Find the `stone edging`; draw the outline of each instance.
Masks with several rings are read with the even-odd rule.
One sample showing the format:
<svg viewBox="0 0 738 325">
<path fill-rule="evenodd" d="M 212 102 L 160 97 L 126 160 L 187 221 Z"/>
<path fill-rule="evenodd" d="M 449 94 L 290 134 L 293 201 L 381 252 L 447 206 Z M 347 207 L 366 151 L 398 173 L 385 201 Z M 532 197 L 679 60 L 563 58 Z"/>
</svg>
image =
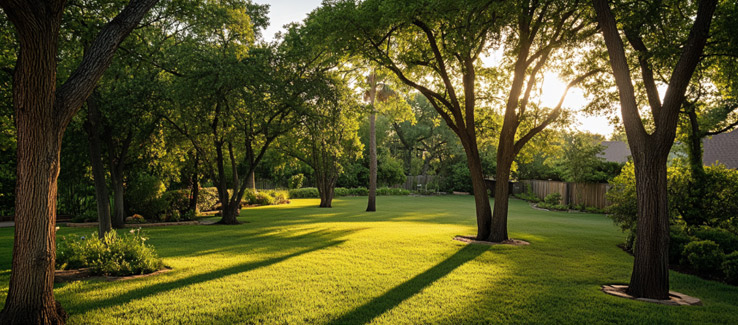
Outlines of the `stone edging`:
<svg viewBox="0 0 738 325">
<path fill-rule="evenodd" d="M 167 222 L 151 223 L 129 224 L 125 224 L 124 228 L 152 227 L 163 226 L 188 225 L 198 225 L 201 223 L 195 220 L 193 221 Z M 66 225 L 67 227 L 82 228 L 89 228 L 98 226 L 98 222 L 91 222 L 87 223 L 67 223 Z"/>
<path fill-rule="evenodd" d="M 659 300 L 659 299 L 640 298 L 636 298 L 626 293 L 628 286 L 626 285 L 603 285 L 601 290 L 607 294 L 619 297 L 640 301 L 659 304 L 677 306 L 686 306 L 703 305 L 700 299 L 676 292 L 672 291 L 669 291 L 670 299 Z"/>
<path fill-rule="evenodd" d="M 524 246 L 530 245 L 530 243 L 522 240 L 513 239 L 509 239 L 505 241 L 501 242 L 480 241 L 475 239 L 475 237 L 469 236 L 459 236 L 455 236 L 455 237 L 452 239 L 466 243 L 473 244 L 496 245 Z"/>
</svg>

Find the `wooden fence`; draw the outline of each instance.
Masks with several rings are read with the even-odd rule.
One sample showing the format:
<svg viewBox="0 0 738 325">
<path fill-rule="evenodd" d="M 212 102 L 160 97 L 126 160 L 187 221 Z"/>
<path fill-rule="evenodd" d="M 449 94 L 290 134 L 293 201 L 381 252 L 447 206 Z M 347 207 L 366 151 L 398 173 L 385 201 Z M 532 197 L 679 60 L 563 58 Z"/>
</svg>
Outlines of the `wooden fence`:
<svg viewBox="0 0 738 325">
<path fill-rule="evenodd" d="M 562 204 L 569 205 L 581 205 L 594 207 L 602 209 L 609 205 L 609 203 L 606 198 L 606 192 L 610 189 L 610 185 L 606 183 L 571 183 L 555 181 L 539 180 L 523 180 L 521 183 L 529 185 L 537 197 L 541 199 L 552 193 L 559 193 L 562 197 Z"/>
<path fill-rule="evenodd" d="M 406 181 L 402 186 L 404 189 L 409 190 L 427 189 L 429 184 L 435 184 L 436 189 L 441 180 L 438 175 L 418 175 L 416 176 L 407 176 Z"/>
</svg>

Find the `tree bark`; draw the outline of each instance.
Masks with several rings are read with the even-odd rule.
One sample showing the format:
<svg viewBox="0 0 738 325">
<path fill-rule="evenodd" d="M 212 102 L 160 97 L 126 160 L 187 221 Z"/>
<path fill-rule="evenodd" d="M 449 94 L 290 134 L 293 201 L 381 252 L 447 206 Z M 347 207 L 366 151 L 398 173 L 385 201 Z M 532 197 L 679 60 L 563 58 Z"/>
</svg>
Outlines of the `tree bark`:
<svg viewBox="0 0 738 325">
<path fill-rule="evenodd" d="M 190 188 L 191 192 L 189 205 L 188 206 L 188 210 L 194 212 L 195 214 L 199 212 L 197 204 L 199 196 L 199 186 L 200 188 L 199 179 L 199 157 L 197 153 L 195 153 L 193 172 L 191 176 L 190 183 Z"/>
<path fill-rule="evenodd" d="M 331 180 L 332 178 L 326 175 L 318 175 L 316 183 L 319 192 L 320 200 L 320 208 L 332 208 L 332 201 L 334 197 L 335 180 Z"/>
<path fill-rule="evenodd" d="M 469 136 L 461 133 L 459 136 L 466 153 L 467 159 L 467 165 L 470 171 L 473 193 L 475 200 L 477 227 L 478 227 L 476 239 L 485 241 L 489 239 L 491 226 L 491 221 L 492 217 L 487 189 L 485 182 L 481 161 L 478 150 L 475 136 Z"/>
<path fill-rule="evenodd" d="M 377 156 L 376 133 L 376 113 L 374 105 L 375 103 L 377 83 L 376 82 L 376 75 L 373 71 L 369 78 L 370 88 L 369 92 L 371 112 L 369 119 L 370 125 L 369 144 L 369 161 L 370 165 L 369 168 L 370 172 L 369 179 L 369 188 L 368 203 L 366 211 L 368 212 L 372 212 L 376 211 L 376 200 L 377 178 Z"/>
<path fill-rule="evenodd" d="M 494 206 L 493 210 L 491 232 L 489 240 L 493 242 L 501 242 L 509 239 L 507 227 L 509 200 L 508 196 L 509 190 L 509 179 L 512 162 L 512 160 L 502 155 L 498 155 L 497 160 L 497 165 L 495 181 L 494 196 Z"/>
<path fill-rule="evenodd" d="M 120 14 L 104 27 L 83 57 L 81 63 L 58 90 L 56 86 L 58 38 L 65 1 L 24 1 L 0 0 L 0 6 L 14 26 L 20 47 L 13 80 L 13 96 L 17 133 L 17 167 L 15 231 L 11 273 L 6 303 L 0 315 L 0 324 L 64 324 L 67 315 L 54 299 L 53 291 L 56 245 L 55 229 L 56 213 L 57 183 L 61 145 L 63 134 L 68 124 L 92 91 L 105 70 L 109 65 L 118 46 L 157 0 L 132 0 Z"/>
<path fill-rule="evenodd" d="M 103 162 L 99 127 L 101 124 L 101 118 L 98 103 L 94 94 L 87 99 L 88 113 L 88 118 L 85 126 L 88 136 L 90 159 L 95 189 L 99 227 L 98 234 L 100 238 L 104 238 L 105 234 L 112 230 L 109 196 L 107 187 Z"/>
<path fill-rule="evenodd" d="M 112 218 L 112 226 L 117 229 L 122 229 L 125 225 L 126 214 L 125 207 L 125 198 L 124 200 L 125 191 L 123 177 L 119 171 L 112 172 L 116 169 L 111 167 L 111 181 L 113 190 L 114 204 L 114 214 Z"/>
<path fill-rule="evenodd" d="M 255 173 L 256 172 L 252 171 L 248 174 L 247 179 L 247 187 L 254 191 L 255 192 L 257 191 L 256 187 L 255 178 Z"/>
</svg>

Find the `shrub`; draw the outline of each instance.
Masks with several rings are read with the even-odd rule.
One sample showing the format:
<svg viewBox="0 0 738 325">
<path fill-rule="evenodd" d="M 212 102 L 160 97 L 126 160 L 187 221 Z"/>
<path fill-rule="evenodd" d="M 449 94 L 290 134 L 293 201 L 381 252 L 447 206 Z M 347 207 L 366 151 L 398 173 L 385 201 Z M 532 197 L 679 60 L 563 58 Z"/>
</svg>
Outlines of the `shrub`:
<svg viewBox="0 0 738 325">
<path fill-rule="evenodd" d="M 560 193 L 556 192 L 548 194 L 544 199 L 544 202 L 549 205 L 558 205 L 561 203 L 562 197 Z"/>
<path fill-rule="evenodd" d="M 128 185 L 126 192 L 126 201 L 130 213 L 140 214 L 148 219 L 157 219 L 161 214 L 167 210 L 168 202 L 162 198 L 166 188 L 162 182 L 155 176 L 143 173 L 136 176 Z"/>
<path fill-rule="evenodd" d="M 681 226 L 675 226 L 670 226 L 669 259 L 670 264 L 678 265 L 682 262 L 681 257 L 683 256 L 684 248 L 685 246 L 694 240 L 694 238 L 690 237 L 684 230 Z"/>
<path fill-rule="evenodd" d="M 118 276 L 151 273 L 162 268 L 163 264 L 152 246 L 144 244 L 147 238 L 143 237 L 140 230 L 131 229 L 130 234 L 119 235 L 114 231 L 108 232 L 102 240 L 94 232 L 88 237 L 64 236 L 57 242 L 57 252 L 56 265 L 57 269 L 73 269 L 89 267 L 94 275 L 111 275 Z"/>
<path fill-rule="evenodd" d="M 717 228 L 701 227 L 703 228 L 698 228 L 693 231 L 694 236 L 701 240 L 709 240 L 714 242 L 718 244 L 723 251 L 727 254 L 738 251 L 738 236 L 726 230 Z"/>
<path fill-rule="evenodd" d="M 603 214 L 605 213 L 604 210 L 596 207 L 591 207 L 587 206 L 589 207 L 584 207 L 584 212 L 591 213 L 599 214 Z"/>
<path fill-rule="evenodd" d="M 274 203 L 272 204 L 278 204 L 276 205 L 282 204 L 286 204 L 290 202 L 289 199 L 290 199 L 289 192 L 284 190 L 273 190 L 271 191 L 270 192 L 270 196 L 274 199 Z"/>
<path fill-rule="evenodd" d="M 353 188 L 349 189 L 349 195 L 356 196 L 368 196 L 368 189 L 364 187 L 359 187 L 357 188 Z"/>
<path fill-rule="evenodd" d="M 525 192 L 519 194 L 515 194 L 514 196 L 520 199 L 522 199 L 530 202 L 537 203 L 541 201 L 533 191 L 531 185 L 527 183 L 524 184 L 525 188 Z"/>
<path fill-rule="evenodd" d="M 340 187 L 336 187 L 335 189 L 334 187 L 334 197 L 348 196 L 350 193 L 348 189 Z"/>
<path fill-rule="evenodd" d="M 210 211 L 215 210 L 216 205 L 217 205 L 219 200 L 218 195 L 217 188 L 213 187 L 205 187 L 199 189 L 198 198 L 198 206 L 201 211 Z"/>
<path fill-rule="evenodd" d="M 289 190 L 289 197 L 294 198 L 319 198 L 319 193 L 316 187 L 309 187 L 308 188 L 294 189 Z"/>
<path fill-rule="evenodd" d="M 377 189 L 377 195 L 389 196 L 394 195 L 409 195 L 411 191 L 400 188 L 395 188 L 383 187 Z"/>
<path fill-rule="evenodd" d="M 305 177 L 302 173 L 291 176 L 288 181 L 288 185 L 289 189 L 299 189 L 302 187 Z"/>
<path fill-rule="evenodd" d="M 719 271 L 723 261 L 724 255 L 719 246 L 715 242 L 708 240 L 704 240 L 702 241 L 697 241 L 691 242 L 684 246 L 683 255 L 692 267 L 699 272 L 711 273 L 715 273 Z"/>
<path fill-rule="evenodd" d="M 190 197 L 190 191 L 185 189 L 180 190 L 175 190 L 164 192 L 161 198 L 167 202 L 168 209 L 165 211 L 169 219 L 175 218 L 179 221 L 179 217 L 189 209 Z M 173 214 L 175 213 L 179 215 L 175 217 Z"/>
<path fill-rule="evenodd" d="M 241 205 L 271 205 L 284 204 L 289 203 L 289 195 L 287 191 L 277 190 L 262 190 L 260 191 L 246 190 L 241 201 Z"/>
<path fill-rule="evenodd" d="M 537 207 L 544 209 L 553 210 L 563 211 L 567 211 L 569 210 L 568 206 L 559 204 L 549 204 L 545 202 L 539 202 L 538 204 L 537 202 Z"/>
<path fill-rule="evenodd" d="M 725 280 L 729 283 L 738 285 L 738 251 L 737 251 L 730 254 L 726 255 L 724 260 L 722 264 L 722 270 L 725 276 Z"/>
</svg>

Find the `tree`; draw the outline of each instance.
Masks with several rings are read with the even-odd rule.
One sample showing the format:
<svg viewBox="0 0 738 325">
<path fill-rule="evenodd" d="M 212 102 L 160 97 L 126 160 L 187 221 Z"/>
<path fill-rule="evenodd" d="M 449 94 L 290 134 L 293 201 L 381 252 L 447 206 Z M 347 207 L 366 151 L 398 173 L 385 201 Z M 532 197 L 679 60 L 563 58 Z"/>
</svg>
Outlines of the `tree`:
<svg viewBox="0 0 738 325">
<path fill-rule="evenodd" d="M 376 199 L 377 177 L 377 155 L 376 132 L 376 114 L 375 103 L 377 95 L 377 88 L 378 84 L 376 71 L 374 69 L 367 78 L 367 83 L 369 84 L 368 99 L 371 111 L 369 115 L 369 126 L 370 130 L 369 137 L 369 180 L 367 212 L 372 212 L 376 211 Z"/>
<path fill-rule="evenodd" d="M 477 145 L 474 112 L 476 101 L 476 64 L 480 55 L 489 48 L 488 40 L 498 33 L 504 16 L 501 4 L 491 1 L 379 1 L 369 0 L 357 4 L 353 1 L 327 2 L 309 16 L 305 24 L 315 26 L 337 53 L 348 53 L 370 60 L 378 66 L 391 71 L 401 82 L 423 94 L 459 138 L 465 150 L 474 188 L 477 222 L 477 239 L 489 239 L 491 212 Z"/>
<path fill-rule="evenodd" d="M 65 313 L 53 296 L 53 283 L 55 260 L 56 182 L 59 170 L 59 156 L 62 136 L 68 123 L 84 102 L 111 61 L 116 48 L 157 1 L 153 0 L 132 0 L 116 17 L 103 27 L 86 52 L 79 65 L 63 84 L 56 87 L 58 38 L 65 1 L 24 1 L 2 0 L 0 5 L 15 29 L 19 46 L 18 59 L 15 68 L 13 82 L 13 94 L 17 134 L 17 147 L 18 167 L 14 249 L 9 290 L 4 309 L 0 314 L 0 323 L 64 323 Z"/>
<path fill-rule="evenodd" d="M 505 40 L 512 63 L 513 74 L 504 111 L 504 117 L 497 148 L 497 164 L 495 180 L 495 199 L 490 236 L 490 241 L 499 242 L 509 239 L 507 229 L 509 181 L 513 161 L 527 143 L 535 136 L 560 117 L 563 103 L 569 89 L 599 71 L 595 70 L 585 71 L 571 80 L 557 105 L 546 112 L 531 101 L 531 95 L 539 82 L 542 71 L 566 50 L 570 50 L 596 32 L 588 17 L 588 10 L 578 1 L 520 1 L 515 7 L 517 20 L 509 23 L 512 31 Z M 560 61 L 564 62 L 571 57 L 565 55 Z M 519 132 L 527 124 L 528 129 L 523 132 Z M 576 73 L 570 70 L 569 74 Z"/>
<path fill-rule="evenodd" d="M 666 168 L 668 155 L 674 141 L 679 112 L 684 100 L 686 90 L 708 39 L 713 14 L 717 5 L 717 0 L 698 1 L 694 22 L 689 30 L 689 34 L 681 44 L 682 49 L 671 72 L 667 89 L 662 102 L 655 84 L 646 46 L 641 35 L 646 32 L 638 21 L 625 21 L 625 37 L 638 55 L 638 60 L 653 122 L 652 132 L 645 127 L 641 118 L 627 58 L 615 16 L 607 0 L 592 0 L 609 55 L 609 61 L 618 90 L 622 117 L 634 163 L 638 204 L 637 230 L 638 246 L 636 250 L 633 270 L 627 292 L 632 296 L 659 299 L 668 299 L 669 286 L 668 259 L 669 227 Z M 654 7 L 652 21 L 660 21 L 669 14 L 662 6 L 679 4 L 670 2 Z"/>
</svg>

